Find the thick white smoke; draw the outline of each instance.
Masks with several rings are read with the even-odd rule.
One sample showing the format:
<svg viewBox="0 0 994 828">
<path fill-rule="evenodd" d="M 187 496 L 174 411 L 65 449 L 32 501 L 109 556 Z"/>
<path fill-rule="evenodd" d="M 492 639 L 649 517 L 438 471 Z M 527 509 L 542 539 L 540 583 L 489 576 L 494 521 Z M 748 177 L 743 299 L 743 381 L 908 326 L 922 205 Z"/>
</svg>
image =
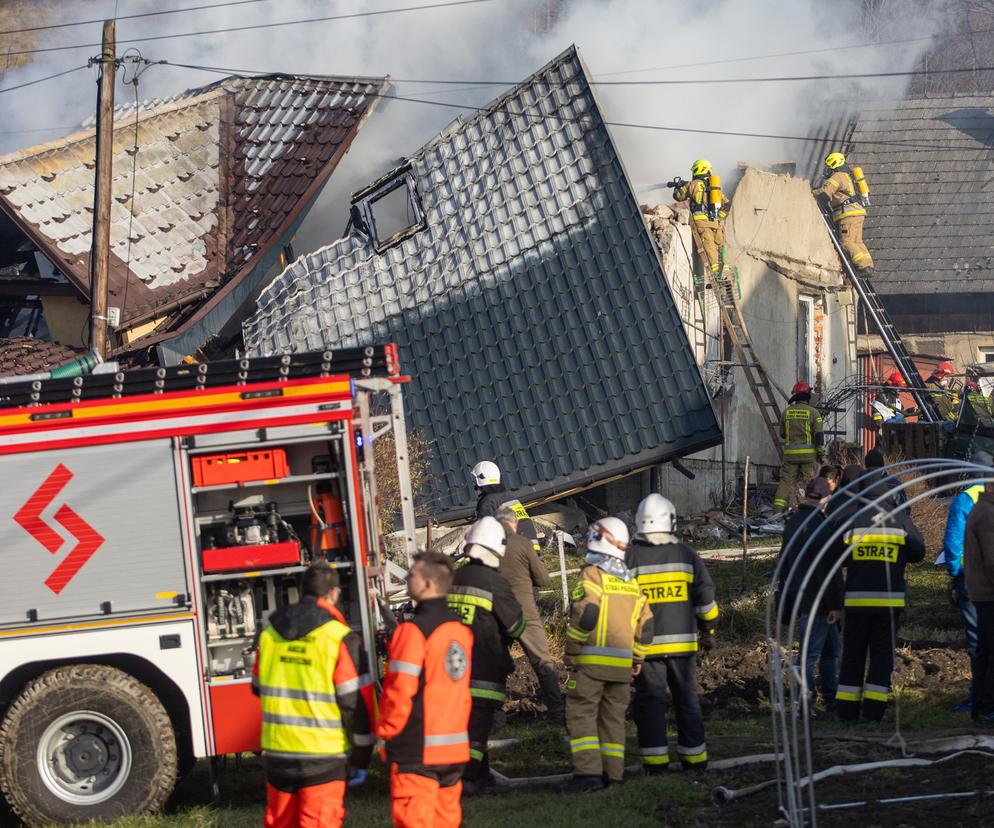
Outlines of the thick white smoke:
<svg viewBox="0 0 994 828">
<path fill-rule="evenodd" d="M 146 58 L 238 69 L 309 74 L 388 74 L 397 79 L 394 95 L 479 106 L 542 65 L 572 42 L 577 44 L 591 74 L 603 82 L 825 74 L 907 70 L 927 45 L 926 41 L 859 49 L 840 48 L 869 39 L 859 26 L 862 0 L 843 0 L 829 5 L 818 0 L 725 0 L 702 5 L 656 0 L 494 0 L 490 3 L 136 44 Z M 871 82 L 821 82 L 717 85 L 599 85 L 596 90 L 608 121 L 697 129 L 805 136 L 818 123 L 822 104 L 836 98 L 899 96 L 905 79 Z M 412 152 L 459 114 L 460 109 L 383 100 L 331 181 L 296 243 L 300 254 L 340 236 L 346 218 L 349 193 L 389 168 L 395 160 Z M 662 202 L 669 194 L 653 186 L 676 174 L 687 176 L 690 161 L 704 155 L 726 174 L 740 162 L 761 163 L 797 157 L 798 147 L 785 141 L 613 127 L 612 131 L 642 199 Z M 63 135 L 17 131 L 77 123 L 92 113 L 95 89 L 91 70 L 1 96 L 0 150 L 9 151 Z M 390 0 L 371 2 L 281 0 L 118 23 L 119 54 L 128 47 L 128 38 L 390 8 L 415 3 Z M 221 75 L 162 66 L 149 69 L 141 78 L 141 98 L 170 95 L 217 80 Z M 926 37 L 937 30 L 931 3 L 889 0 L 893 11 L 887 39 Z M 163 9 L 163 0 L 66 0 L 61 20 Z M 97 48 L 42 54 L 31 66 L 5 75 L 3 87 L 83 63 Z M 40 33 L 37 46 L 99 41 L 100 25 Z M 724 59 L 821 49 L 814 54 L 714 64 Z M 406 79 L 502 82 L 484 86 L 444 87 Z M 133 88 L 118 85 L 118 102 L 133 97 Z M 200 4 L 193 0 L 172 0 L 177 8 Z"/>
</svg>

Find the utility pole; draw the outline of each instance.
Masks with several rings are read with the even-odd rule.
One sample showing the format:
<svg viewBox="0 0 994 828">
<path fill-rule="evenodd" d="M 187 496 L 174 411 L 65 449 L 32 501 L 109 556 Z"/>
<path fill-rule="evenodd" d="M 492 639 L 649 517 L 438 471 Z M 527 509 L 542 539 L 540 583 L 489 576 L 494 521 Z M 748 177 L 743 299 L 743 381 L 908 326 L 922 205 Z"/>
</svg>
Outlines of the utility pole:
<svg viewBox="0 0 994 828">
<path fill-rule="evenodd" d="M 114 20 L 104 21 L 99 74 L 96 125 L 96 142 L 94 204 L 94 213 L 90 268 L 90 305 L 91 347 L 101 359 L 106 359 L 109 349 L 108 320 L 108 283 L 110 259 L 110 224 L 112 183 L 114 87 L 116 71 L 116 25 Z"/>
</svg>

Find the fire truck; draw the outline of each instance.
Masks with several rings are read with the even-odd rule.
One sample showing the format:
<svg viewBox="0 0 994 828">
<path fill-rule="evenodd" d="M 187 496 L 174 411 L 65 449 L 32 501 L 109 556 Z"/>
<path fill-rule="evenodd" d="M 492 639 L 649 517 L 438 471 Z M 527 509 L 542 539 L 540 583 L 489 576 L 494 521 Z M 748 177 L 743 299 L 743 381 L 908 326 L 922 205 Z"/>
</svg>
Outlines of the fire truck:
<svg viewBox="0 0 994 828">
<path fill-rule="evenodd" d="M 250 680 L 254 649 L 265 620 L 275 608 L 297 599 L 298 577 L 312 561 L 326 561 L 343 575 L 343 612 L 373 653 L 386 577 L 372 441 L 392 432 L 400 491 L 403 555 L 414 552 L 413 504 L 407 465 L 402 386 L 394 345 L 366 348 L 127 371 L 104 365 L 89 375 L 66 379 L 36 378 L 0 384 L 0 542 L 4 565 L 0 596 L 0 785 L 13 811 L 28 825 L 107 819 L 159 811 L 181 775 L 199 758 L 259 751 L 261 714 Z"/>
</svg>

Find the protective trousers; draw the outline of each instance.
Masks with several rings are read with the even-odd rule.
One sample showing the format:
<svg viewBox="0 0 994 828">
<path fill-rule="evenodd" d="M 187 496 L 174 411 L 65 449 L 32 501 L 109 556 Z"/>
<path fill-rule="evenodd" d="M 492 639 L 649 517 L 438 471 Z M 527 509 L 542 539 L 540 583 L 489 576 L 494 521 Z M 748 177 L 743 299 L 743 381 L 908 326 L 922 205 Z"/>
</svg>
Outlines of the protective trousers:
<svg viewBox="0 0 994 828">
<path fill-rule="evenodd" d="M 709 221 L 696 221 L 695 226 L 698 233 L 706 265 L 715 273 L 719 272 L 721 251 L 725 243 L 723 228 L 719 222 Z"/>
<path fill-rule="evenodd" d="M 462 778 L 469 781 L 486 781 L 489 777 L 489 754 L 487 748 L 487 743 L 494 721 L 495 707 L 490 703 L 481 703 L 474 699 L 471 710 L 468 726 L 468 731 L 470 743 L 470 759 L 463 770 Z"/>
<path fill-rule="evenodd" d="M 845 614 L 838 690 L 836 695 L 838 718 L 844 721 L 855 721 L 859 716 L 862 701 L 862 718 L 867 721 L 880 721 L 886 709 L 895 657 L 894 651 L 896 631 L 901 612 L 858 612 L 848 609 Z"/>
<path fill-rule="evenodd" d="M 421 766 L 415 770 L 393 764 L 390 770 L 391 811 L 394 828 L 458 828 L 462 821 L 461 800 L 462 785 L 460 775 L 462 769 L 460 765 L 431 767 Z"/>
<path fill-rule="evenodd" d="M 576 670 L 567 685 L 566 722 L 574 771 L 575 775 L 594 776 L 606 775 L 610 781 L 622 782 L 624 769 L 625 729 L 625 714 L 629 703 L 630 687 L 629 682 L 606 682 L 591 677 L 580 670 Z"/>
<path fill-rule="evenodd" d="M 874 265 L 871 255 L 863 240 L 862 233 L 865 215 L 843 217 L 837 223 L 840 243 L 847 254 L 854 268 L 858 271 L 873 267 Z"/>
<path fill-rule="evenodd" d="M 344 780 L 339 780 L 316 785 L 301 787 L 293 792 L 280 790 L 267 782 L 267 805 L 264 815 L 263 828 L 339 828 L 342 824 L 346 814 L 344 803 L 346 784 Z"/>
<path fill-rule="evenodd" d="M 635 691 L 632 711 L 638 734 L 639 750 L 642 763 L 647 769 L 667 765 L 669 761 L 666 727 L 667 686 L 672 697 L 678 732 L 678 756 L 683 765 L 703 769 L 707 762 L 705 735 L 697 686 L 695 654 L 646 660 L 634 681 Z"/>
<path fill-rule="evenodd" d="M 978 637 L 976 655 L 973 666 L 972 687 L 972 707 L 971 714 L 975 717 L 994 713 L 994 602 L 975 602 L 978 625 Z"/>
<path fill-rule="evenodd" d="M 519 641 L 538 680 L 542 697 L 546 704 L 549 714 L 553 716 L 562 716 L 564 703 L 559 684 L 559 677 L 551 658 L 544 625 L 539 617 L 534 619 L 526 612 L 527 626 Z"/>
<path fill-rule="evenodd" d="M 774 498 L 774 507 L 782 510 L 799 498 L 800 491 L 810 479 L 818 475 L 819 467 L 817 461 L 813 460 L 803 463 L 784 461 L 781 466 L 780 473 L 780 481 Z"/>
</svg>

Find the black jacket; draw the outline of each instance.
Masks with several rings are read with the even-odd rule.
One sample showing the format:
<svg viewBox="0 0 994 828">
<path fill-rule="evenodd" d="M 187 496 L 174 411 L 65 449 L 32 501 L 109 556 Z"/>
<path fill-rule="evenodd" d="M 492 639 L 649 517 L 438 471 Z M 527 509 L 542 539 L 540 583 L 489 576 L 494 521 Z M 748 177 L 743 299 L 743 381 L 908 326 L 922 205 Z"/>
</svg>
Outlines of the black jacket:
<svg viewBox="0 0 994 828">
<path fill-rule="evenodd" d="M 505 504 L 511 504 L 518 515 L 517 533 L 531 541 L 534 547 L 538 548 L 537 532 L 533 522 L 521 502 L 509 494 L 506 488 L 501 484 L 478 487 L 478 499 L 476 507 L 476 520 L 486 516 L 495 516 L 499 508 Z"/>
<path fill-rule="evenodd" d="M 497 570 L 473 559 L 456 571 L 447 599 L 450 609 L 472 628 L 473 644 L 470 688 L 474 704 L 489 704 L 499 707 L 506 699 L 506 681 L 514 666 L 509 651 L 510 640 L 517 638 L 524 632 L 526 623 L 522 607 L 515 598 L 507 581 Z"/>
<path fill-rule="evenodd" d="M 823 583 L 829 582 L 818 608 L 818 614 L 826 614 L 830 611 L 842 609 L 843 578 L 841 568 L 833 575 L 829 575 L 835 559 L 828 553 L 815 563 L 816 558 L 831 536 L 834 526 L 819 508 L 803 502 L 786 520 L 783 537 L 782 554 L 784 558 L 780 579 L 782 586 L 780 600 L 784 602 L 784 620 L 788 621 L 798 597 L 801 584 L 808 571 L 814 566 L 814 573 L 800 596 L 798 614 L 802 615 L 811 613 L 814 598 Z M 812 513 L 816 514 L 806 526 L 802 526 Z M 791 576 L 791 569 L 796 566 L 796 570 Z"/>
<path fill-rule="evenodd" d="M 963 565 L 967 592 L 972 602 L 994 602 L 994 487 L 988 484 L 968 516 L 964 538 L 964 548 Z"/>
</svg>

